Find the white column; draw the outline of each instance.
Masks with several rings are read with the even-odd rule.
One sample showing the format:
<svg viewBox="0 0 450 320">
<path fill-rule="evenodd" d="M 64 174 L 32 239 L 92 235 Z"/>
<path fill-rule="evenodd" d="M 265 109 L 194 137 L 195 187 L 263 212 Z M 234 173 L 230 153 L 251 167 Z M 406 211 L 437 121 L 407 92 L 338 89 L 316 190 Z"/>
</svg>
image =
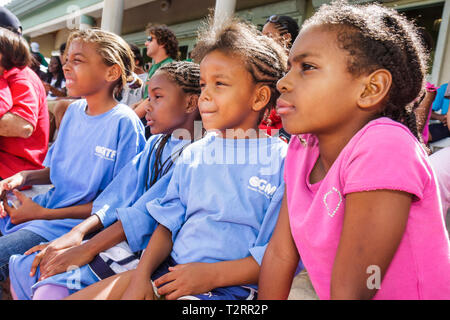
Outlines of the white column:
<svg viewBox="0 0 450 320">
<path fill-rule="evenodd" d="M 215 10 L 214 19 L 215 23 L 225 20 L 233 15 L 235 11 L 236 4 L 236 0 L 216 0 Z"/>
<path fill-rule="evenodd" d="M 104 4 L 102 16 L 101 29 L 113 32 L 119 35 L 121 34 L 123 17 L 124 9 L 124 0 L 104 0 Z"/>
</svg>

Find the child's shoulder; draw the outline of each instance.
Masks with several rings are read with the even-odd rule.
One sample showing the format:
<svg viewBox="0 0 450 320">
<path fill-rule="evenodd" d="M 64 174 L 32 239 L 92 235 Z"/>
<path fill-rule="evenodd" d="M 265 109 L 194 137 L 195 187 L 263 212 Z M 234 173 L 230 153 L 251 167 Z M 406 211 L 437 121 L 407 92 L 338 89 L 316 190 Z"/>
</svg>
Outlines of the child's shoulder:
<svg viewBox="0 0 450 320">
<path fill-rule="evenodd" d="M 68 115 L 72 113 L 84 113 L 86 109 L 87 105 L 87 103 L 85 99 L 78 99 L 69 104 L 65 113 L 64 116 Z"/>
<path fill-rule="evenodd" d="M 382 161 L 388 159 L 392 160 L 397 159 L 400 163 L 414 159 L 423 159 L 427 158 L 426 152 L 417 139 L 406 126 L 389 118 L 383 117 L 370 122 L 357 133 L 351 140 L 346 147 L 346 151 L 345 158 L 352 159 L 361 155 L 369 156 L 374 161 Z"/>
<path fill-rule="evenodd" d="M 140 121 L 140 120 L 134 110 L 133 110 L 128 106 L 127 105 L 122 103 L 118 103 L 113 109 L 111 114 L 116 117 L 129 119 L 136 120 Z"/>
<path fill-rule="evenodd" d="M 375 120 L 371 121 L 357 133 L 354 140 L 353 144 L 358 144 L 365 142 L 372 143 L 378 145 L 406 144 L 413 145 L 419 144 L 417 139 L 406 126 L 398 122 L 386 117 L 382 117 Z"/>
</svg>

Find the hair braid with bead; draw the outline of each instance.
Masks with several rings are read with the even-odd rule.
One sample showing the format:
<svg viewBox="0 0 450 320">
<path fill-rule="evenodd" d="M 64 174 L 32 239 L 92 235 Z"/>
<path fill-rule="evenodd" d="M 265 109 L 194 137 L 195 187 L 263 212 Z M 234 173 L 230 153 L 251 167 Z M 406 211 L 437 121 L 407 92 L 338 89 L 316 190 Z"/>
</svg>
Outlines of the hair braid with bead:
<svg viewBox="0 0 450 320">
<path fill-rule="evenodd" d="M 157 73 L 164 73 L 168 78 L 171 81 L 181 88 L 184 93 L 189 94 L 200 95 L 201 90 L 200 87 L 200 68 L 197 63 L 185 61 L 177 61 L 161 66 L 157 71 Z M 167 173 L 173 165 L 174 161 L 180 156 L 183 150 L 186 145 L 176 151 L 162 163 L 163 149 L 170 140 L 171 134 L 164 134 L 155 144 L 150 152 L 151 155 L 155 151 L 155 160 L 151 171 L 152 175 L 149 183 L 146 187 L 147 190 L 155 183 L 159 180 L 159 178 Z M 154 150 L 156 145 L 157 145 L 156 150 Z"/>
</svg>

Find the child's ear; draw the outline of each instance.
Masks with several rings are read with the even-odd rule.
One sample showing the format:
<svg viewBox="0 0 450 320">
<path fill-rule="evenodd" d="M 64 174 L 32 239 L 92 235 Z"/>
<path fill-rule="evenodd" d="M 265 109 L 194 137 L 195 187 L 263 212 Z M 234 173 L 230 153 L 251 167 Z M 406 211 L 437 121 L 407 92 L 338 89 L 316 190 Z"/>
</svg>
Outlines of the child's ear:
<svg viewBox="0 0 450 320">
<path fill-rule="evenodd" d="M 122 72 L 120 68 L 120 67 L 116 64 L 110 67 L 109 68 L 106 75 L 106 80 L 110 82 L 113 82 L 118 80 L 121 76 Z"/>
<path fill-rule="evenodd" d="M 385 69 L 378 69 L 366 77 L 363 78 L 363 87 L 357 101 L 359 107 L 365 109 L 379 106 L 381 102 L 385 99 L 390 89 L 392 82 L 392 76 L 390 72 Z"/>
<path fill-rule="evenodd" d="M 266 85 L 261 85 L 256 88 L 256 92 L 254 102 L 252 108 L 253 110 L 258 112 L 265 108 L 269 102 L 271 98 L 271 89 Z"/>
<path fill-rule="evenodd" d="M 187 98 L 188 98 L 186 112 L 189 113 L 195 112 L 198 108 L 198 103 L 199 95 L 193 94 L 189 94 Z"/>
</svg>

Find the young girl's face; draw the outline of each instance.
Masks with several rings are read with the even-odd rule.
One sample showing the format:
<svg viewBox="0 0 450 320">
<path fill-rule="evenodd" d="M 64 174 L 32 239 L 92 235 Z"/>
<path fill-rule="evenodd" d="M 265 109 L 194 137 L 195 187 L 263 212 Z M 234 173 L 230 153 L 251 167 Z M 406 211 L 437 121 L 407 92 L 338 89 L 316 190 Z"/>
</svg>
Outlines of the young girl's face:
<svg viewBox="0 0 450 320">
<path fill-rule="evenodd" d="M 171 134 L 175 129 L 182 128 L 189 128 L 189 121 L 192 122 L 189 117 L 188 109 L 189 103 L 189 95 L 185 93 L 182 89 L 169 79 L 166 73 L 158 71 L 153 75 L 149 81 L 148 89 L 149 95 L 149 102 L 146 107 L 146 116 L 147 124 L 150 128 L 152 134 Z"/>
<path fill-rule="evenodd" d="M 110 67 L 105 64 L 101 56 L 97 53 L 95 44 L 86 42 L 79 40 L 75 40 L 71 42 L 67 52 L 66 62 L 63 68 L 66 81 L 66 87 L 70 96 L 79 97 L 85 97 L 97 93 L 111 83 L 107 79 L 107 75 Z"/>
<path fill-rule="evenodd" d="M 199 109 L 202 119 L 203 124 L 206 130 L 218 130 L 224 133 L 226 129 L 241 129 L 245 130 L 257 128 L 259 116 L 259 112 L 253 110 L 252 107 L 254 100 L 256 85 L 251 75 L 246 69 L 244 64 L 240 58 L 216 50 L 206 55 L 201 62 L 200 67 L 200 78 L 201 94 L 199 100 Z"/>
<path fill-rule="evenodd" d="M 277 102 L 277 111 L 282 119 L 283 126 L 290 134 L 309 133 L 321 134 L 319 133 L 331 134 L 349 123 L 357 107 L 357 98 L 361 88 L 361 83 L 357 77 L 349 73 L 347 66 L 349 57 L 346 51 L 338 47 L 336 32 L 330 31 L 317 27 L 311 27 L 301 32 L 295 41 L 289 55 L 288 65 L 289 71 L 276 85 L 281 94 Z"/>
<path fill-rule="evenodd" d="M 50 61 L 48 68 L 50 73 L 58 72 L 59 61 L 57 60 L 60 58 L 53 56 Z"/>
</svg>

